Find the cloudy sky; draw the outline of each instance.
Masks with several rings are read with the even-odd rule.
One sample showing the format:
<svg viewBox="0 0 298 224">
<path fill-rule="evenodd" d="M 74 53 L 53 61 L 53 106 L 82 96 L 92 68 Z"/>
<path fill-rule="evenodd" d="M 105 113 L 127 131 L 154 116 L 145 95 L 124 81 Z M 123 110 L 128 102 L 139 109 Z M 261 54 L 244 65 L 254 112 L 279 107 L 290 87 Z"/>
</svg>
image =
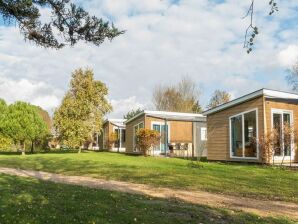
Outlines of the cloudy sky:
<svg viewBox="0 0 298 224">
<path fill-rule="evenodd" d="M 234 98 L 263 87 L 284 90 L 290 90 L 285 79 L 286 71 L 294 62 L 298 56 L 298 0 L 277 1 L 280 11 L 270 17 L 268 4 L 269 0 L 255 0 L 255 21 L 259 28 L 260 34 L 256 40 L 256 48 L 249 56 L 243 48 L 244 33 L 249 21 L 242 19 L 248 9 L 250 0 L 229 0 L 225 1 L 213 0 L 86 0 L 77 0 L 73 2 L 81 5 L 92 14 L 112 21 L 119 28 L 127 32 L 111 42 L 108 41 L 99 47 L 84 43 L 80 43 L 73 48 L 67 47 L 59 51 L 37 47 L 33 44 L 24 42 L 16 26 L 5 26 L 0 20 L 0 97 L 9 102 L 20 100 L 28 101 L 34 104 L 39 105 L 51 112 L 58 106 L 68 86 L 71 72 L 79 67 L 89 67 L 94 69 L 95 77 L 109 85 L 109 99 L 114 107 L 114 112 L 109 117 L 122 117 L 124 113 L 133 108 L 142 107 L 152 109 L 151 99 L 154 87 L 159 84 L 175 83 L 185 76 L 191 77 L 199 87 L 201 92 L 201 104 L 206 105 L 214 89 L 223 89 L 229 91 Z M 43 10 L 46 16 L 48 10 Z"/>
</svg>

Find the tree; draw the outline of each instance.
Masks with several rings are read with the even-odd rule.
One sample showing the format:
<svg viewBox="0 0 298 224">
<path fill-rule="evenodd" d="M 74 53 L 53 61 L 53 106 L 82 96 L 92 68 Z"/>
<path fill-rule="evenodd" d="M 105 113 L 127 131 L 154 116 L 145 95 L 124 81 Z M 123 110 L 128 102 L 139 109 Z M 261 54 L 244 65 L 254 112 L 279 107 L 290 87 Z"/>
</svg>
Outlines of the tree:
<svg viewBox="0 0 298 224">
<path fill-rule="evenodd" d="M 0 120 L 2 120 L 6 117 L 5 116 L 7 109 L 7 105 L 5 101 L 6 100 L 4 100 L 0 98 Z"/>
<path fill-rule="evenodd" d="M 139 108 L 135 110 L 133 109 L 126 113 L 128 114 L 124 115 L 124 119 L 130 120 L 128 119 L 132 118 L 138 114 L 143 112 L 144 110 L 140 108 Z"/>
<path fill-rule="evenodd" d="M 81 40 L 86 42 L 90 42 L 98 46 L 103 43 L 106 38 L 110 40 L 124 32 L 118 30 L 114 25 L 104 21 L 94 16 L 90 16 L 84 9 L 70 2 L 70 0 L 0 0 L 0 13 L 6 23 L 16 22 L 19 26 L 21 32 L 25 39 L 33 42 L 40 46 L 48 48 L 54 48 L 58 49 L 63 47 L 67 44 L 74 45 Z M 41 8 L 47 8 L 51 10 L 51 21 L 47 23 L 43 23 L 41 20 Z"/>
<path fill-rule="evenodd" d="M 160 85 L 155 88 L 153 95 L 153 103 L 157 110 L 167 111 L 182 112 L 192 112 L 199 113 L 202 111 L 201 107 L 199 103 L 199 92 L 195 83 L 189 77 L 184 77 L 178 84 L 174 85 L 170 85 L 166 86 Z"/>
<path fill-rule="evenodd" d="M 292 68 L 288 70 L 288 74 L 289 73 L 286 78 L 288 82 L 289 85 L 291 86 L 292 90 L 297 92 L 298 90 L 298 60 L 292 67 Z"/>
<path fill-rule="evenodd" d="M 34 146 L 35 146 L 39 147 L 44 150 L 48 148 L 49 148 L 49 144 L 53 138 L 52 131 L 52 120 L 48 112 L 40 107 L 39 106 L 35 106 L 39 114 L 43 120 L 46 125 L 46 128 L 47 130 L 45 135 L 44 138 L 37 139 L 36 141 L 32 142 L 31 147 L 31 152 L 32 154 L 34 150 Z"/>
<path fill-rule="evenodd" d="M 231 95 L 227 92 L 223 90 L 215 90 L 213 94 L 207 107 L 209 109 L 211 109 L 225 103 L 229 102 L 231 98 Z"/>
<path fill-rule="evenodd" d="M 160 139 L 161 137 L 159 132 L 155 130 L 146 129 L 142 128 L 143 129 L 139 129 L 136 134 L 136 145 L 145 156 L 148 155 L 148 150 L 152 147 L 156 146 L 160 143 Z"/>
<path fill-rule="evenodd" d="M 48 112 L 42 108 L 38 106 L 36 106 L 37 109 L 39 114 L 45 123 L 47 128 L 49 132 L 51 132 L 52 126 L 52 120 Z"/>
<path fill-rule="evenodd" d="M 94 133 L 99 133 L 101 129 L 104 115 L 112 110 L 112 108 L 106 97 L 108 93 L 108 89 L 103 82 L 94 80 L 94 75 L 92 70 L 88 69 L 85 70 L 79 69 L 73 72 L 70 84 L 70 88 L 64 97 L 60 106 L 54 113 L 54 127 L 59 139 L 65 144 L 70 147 L 79 148 L 79 152 L 81 152 L 81 147 L 85 141 L 92 139 Z"/>
<path fill-rule="evenodd" d="M 12 143 L 13 143 L 10 137 L 6 135 L 1 124 L 0 123 L 0 148 L 1 150 L 5 150 L 11 147 Z M 7 106 L 6 102 L 2 99 L 0 99 L 0 121 L 1 123 L 3 122 L 6 115 L 7 107 Z"/>
<path fill-rule="evenodd" d="M 9 136 L 12 139 L 17 143 L 18 142 L 22 148 L 22 155 L 25 155 L 26 141 L 34 142 L 38 139 L 42 138 L 46 135 L 47 131 L 46 125 L 39 114 L 35 106 L 30 105 L 29 103 L 21 102 L 16 102 L 13 104 L 9 105 L 6 111 L 5 116 L 1 121 L 1 129 L 5 135 Z"/>
</svg>

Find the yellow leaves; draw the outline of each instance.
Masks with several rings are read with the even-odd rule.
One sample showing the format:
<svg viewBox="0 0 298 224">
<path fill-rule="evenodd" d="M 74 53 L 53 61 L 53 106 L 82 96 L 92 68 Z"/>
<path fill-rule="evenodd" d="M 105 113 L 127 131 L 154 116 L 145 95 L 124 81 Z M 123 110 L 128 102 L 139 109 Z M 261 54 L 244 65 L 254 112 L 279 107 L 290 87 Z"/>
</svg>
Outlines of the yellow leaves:
<svg viewBox="0 0 298 224">
<path fill-rule="evenodd" d="M 92 136 L 93 132 L 99 131 L 102 123 L 103 118 L 106 113 L 111 111 L 111 106 L 106 98 L 107 92 L 107 88 L 105 84 L 99 81 L 94 80 L 92 69 L 83 69 L 79 68 L 73 72 L 69 90 L 66 94 L 60 107 L 56 111 L 54 115 L 54 125 L 57 132 L 61 139 L 65 141 L 71 147 L 80 147 L 84 141 L 88 140 L 89 136 Z"/>
<path fill-rule="evenodd" d="M 142 128 L 138 130 L 136 134 L 137 141 L 136 143 L 138 148 L 146 154 L 147 152 L 150 148 L 151 147 L 156 145 L 159 144 L 160 137 L 160 133 L 158 131 L 154 130 L 146 129 Z"/>
</svg>

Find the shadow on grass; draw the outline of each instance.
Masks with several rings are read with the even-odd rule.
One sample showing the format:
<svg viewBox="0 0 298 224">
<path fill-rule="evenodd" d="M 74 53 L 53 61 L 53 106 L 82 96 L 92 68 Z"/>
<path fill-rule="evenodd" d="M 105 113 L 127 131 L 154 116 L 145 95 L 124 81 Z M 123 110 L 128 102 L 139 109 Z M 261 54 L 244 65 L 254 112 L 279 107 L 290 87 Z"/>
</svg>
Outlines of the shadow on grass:
<svg viewBox="0 0 298 224">
<path fill-rule="evenodd" d="M 80 154 L 67 151 L 65 152 L 57 152 L 46 154 L 37 154 L 25 156 L 11 155 L 7 155 L 0 156 L 0 166 L 5 167 L 12 167 L 27 170 L 33 170 L 50 172 L 68 175 L 87 176 L 98 178 L 125 181 L 144 184 L 149 184 L 156 187 L 166 187 L 179 189 L 200 190 L 219 193 L 223 193 L 236 196 L 242 196 L 263 199 L 292 201 L 297 203 L 298 175 L 295 173 L 281 170 L 263 169 L 258 166 L 237 164 L 215 163 L 199 163 L 199 166 L 195 163 L 188 162 L 181 159 L 173 159 L 145 157 L 138 157 L 127 155 L 103 152 L 97 153 L 88 152 Z"/>
<path fill-rule="evenodd" d="M 76 186 L 66 185 L 40 181 L 29 178 L 23 178 L 5 175 L 0 175 L 0 204 L 1 224 L 12 223 L 95 223 L 127 224 L 126 223 L 185 223 L 219 223 L 223 224 L 234 223 L 270 223 L 274 224 L 281 223 L 287 224 L 292 222 L 284 218 L 276 218 L 270 217 L 262 218 L 249 213 L 219 209 L 187 203 L 183 203 L 173 199 L 160 199 L 137 195 L 101 190 L 92 189 Z"/>
<path fill-rule="evenodd" d="M 44 154 L 42 155 L 47 154 L 65 154 L 74 153 L 78 153 L 78 150 L 63 150 L 57 149 L 59 150 L 51 150 L 39 151 L 35 151 L 32 153 L 28 151 L 28 153 L 26 150 L 26 155 L 33 155 Z M 21 155 L 21 152 L 1 152 L 0 150 L 0 155 Z M 87 151 L 82 151 L 82 153 L 87 153 Z"/>
</svg>

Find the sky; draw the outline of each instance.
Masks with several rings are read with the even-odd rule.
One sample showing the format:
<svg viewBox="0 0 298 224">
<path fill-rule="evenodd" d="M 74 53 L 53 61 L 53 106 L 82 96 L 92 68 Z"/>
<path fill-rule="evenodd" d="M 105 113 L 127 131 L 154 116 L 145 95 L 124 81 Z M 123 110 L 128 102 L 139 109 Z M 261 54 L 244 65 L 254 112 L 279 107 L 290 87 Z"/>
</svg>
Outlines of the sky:
<svg viewBox="0 0 298 224">
<path fill-rule="evenodd" d="M 251 54 L 247 54 L 243 46 L 245 30 L 249 23 L 249 19 L 242 19 L 250 5 L 250 0 L 137 0 L 72 0 L 92 14 L 110 21 L 114 23 L 116 27 L 127 32 L 111 41 L 107 41 L 99 47 L 81 42 L 74 47 L 66 47 L 61 50 L 45 49 L 24 40 L 17 26 L 13 25 L 8 26 L 0 20 L 0 97 L 11 103 L 17 100 L 27 101 L 40 106 L 52 113 L 61 102 L 63 96 L 67 90 L 72 72 L 79 67 L 92 68 L 96 79 L 103 81 L 109 88 L 108 100 L 113 104 L 113 112 L 107 116 L 113 118 L 122 118 L 127 111 L 140 107 L 144 109 L 154 109 L 152 103 L 152 92 L 157 85 L 164 84 L 175 84 L 183 77 L 188 76 L 196 83 L 200 91 L 200 101 L 203 107 L 207 105 L 212 93 L 217 89 L 226 90 L 235 98 L 261 88 L 267 88 L 290 91 L 286 79 L 287 71 L 295 62 L 298 57 L 298 0 L 277 1 L 280 10 L 272 16 L 268 16 L 270 9 L 268 5 L 269 0 L 256 0 L 254 22 L 259 28 L 260 32 L 255 41 L 255 48 Z M 48 9 L 42 9 L 43 20 L 51 14 Z"/>
</svg>

